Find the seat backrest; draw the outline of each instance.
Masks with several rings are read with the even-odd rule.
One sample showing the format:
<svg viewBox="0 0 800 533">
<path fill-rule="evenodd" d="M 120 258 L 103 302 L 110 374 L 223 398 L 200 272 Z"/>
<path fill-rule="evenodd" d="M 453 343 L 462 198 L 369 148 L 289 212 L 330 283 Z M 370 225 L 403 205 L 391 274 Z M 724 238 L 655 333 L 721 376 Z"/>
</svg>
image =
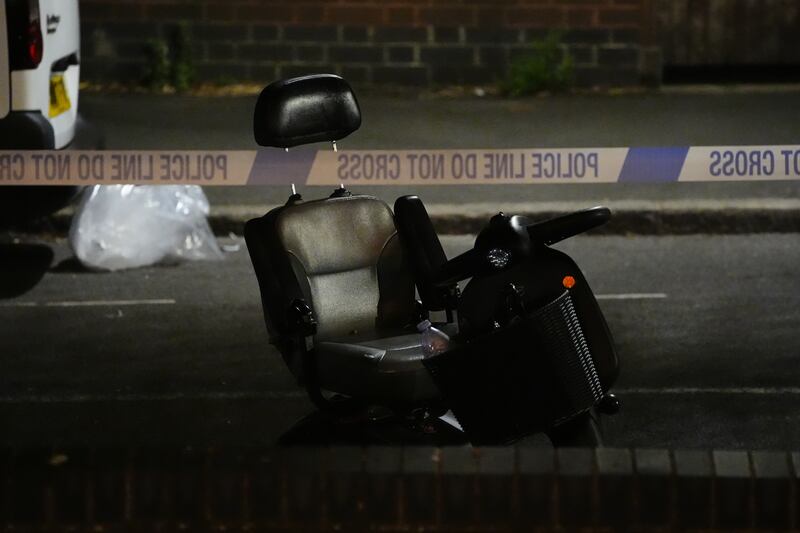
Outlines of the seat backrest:
<svg viewBox="0 0 800 533">
<path fill-rule="evenodd" d="M 414 288 L 396 232 L 393 214 L 388 206 L 376 198 L 365 196 L 350 196 L 298 203 L 276 208 L 263 217 L 249 221 L 246 226 L 245 237 L 259 282 L 267 327 L 274 342 L 287 334 L 287 311 L 293 299 L 302 298 L 310 305 L 318 323 L 316 340 L 341 339 L 356 335 L 360 337 L 379 336 L 381 332 L 400 328 L 412 322 L 415 311 Z"/>
</svg>

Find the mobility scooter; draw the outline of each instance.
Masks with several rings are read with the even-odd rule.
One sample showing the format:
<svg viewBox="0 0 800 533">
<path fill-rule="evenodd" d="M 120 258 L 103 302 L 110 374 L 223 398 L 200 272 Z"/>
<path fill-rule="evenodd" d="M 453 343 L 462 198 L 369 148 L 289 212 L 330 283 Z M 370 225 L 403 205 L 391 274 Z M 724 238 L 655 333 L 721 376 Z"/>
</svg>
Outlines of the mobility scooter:
<svg viewBox="0 0 800 533">
<path fill-rule="evenodd" d="M 375 197 L 352 194 L 341 186 L 327 198 L 307 201 L 294 192 L 285 204 L 246 224 L 245 237 L 260 288 L 265 322 L 271 340 L 319 410 L 336 421 L 360 417 L 368 423 L 383 413 L 424 433 L 436 433 L 441 415 L 451 411 L 465 440 L 477 445 L 508 443 L 535 433 L 546 433 L 556 445 L 599 445 L 597 413 L 614 413 L 620 404 L 609 391 L 618 374 L 618 360 L 610 332 L 592 292 L 577 265 L 567 255 L 548 246 L 607 222 L 610 210 L 599 207 L 541 222 L 498 213 L 479 234 L 471 251 L 448 260 L 421 199 L 413 195 L 398 198 L 393 209 Z M 351 87 L 339 76 L 322 74 L 278 81 L 264 88 L 257 102 L 254 120 L 255 139 L 259 145 L 287 149 L 301 144 L 342 139 L 360 127 L 360 109 Z M 432 315 L 443 318 L 435 326 L 449 335 L 451 342 L 445 352 L 426 358 L 416 325 Z"/>
</svg>

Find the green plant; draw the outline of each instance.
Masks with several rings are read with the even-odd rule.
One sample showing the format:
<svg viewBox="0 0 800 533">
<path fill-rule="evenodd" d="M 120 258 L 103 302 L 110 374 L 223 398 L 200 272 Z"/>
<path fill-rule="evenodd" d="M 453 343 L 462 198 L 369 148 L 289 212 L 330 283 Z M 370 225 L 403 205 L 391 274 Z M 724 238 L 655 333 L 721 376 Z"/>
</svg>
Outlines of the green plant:
<svg viewBox="0 0 800 533">
<path fill-rule="evenodd" d="M 144 83 L 149 87 L 153 89 L 162 89 L 168 84 L 170 75 L 170 67 L 169 50 L 167 45 L 162 39 L 150 39 L 145 46 L 145 54 L 146 58 L 144 78 Z"/>
<path fill-rule="evenodd" d="M 512 97 L 534 94 L 543 91 L 551 91 L 556 92 L 568 89 L 573 84 L 574 68 L 574 61 L 569 53 L 561 51 L 561 35 L 556 32 L 550 32 L 544 40 L 534 42 L 531 55 L 521 57 L 512 62 L 508 75 L 502 85 L 503 91 Z"/>
<path fill-rule="evenodd" d="M 170 80 L 175 89 L 180 93 L 188 89 L 193 81 L 195 72 L 192 62 L 192 55 L 191 44 L 188 35 L 188 30 L 186 24 L 178 24 L 172 33 L 170 42 L 171 46 L 171 51 Z"/>
<path fill-rule="evenodd" d="M 168 41 L 161 39 L 152 39 L 147 42 L 145 49 L 146 61 L 144 71 L 144 84 L 152 89 L 159 90 L 171 87 L 180 92 L 188 90 L 195 78 L 195 72 L 192 61 L 192 49 L 186 24 L 179 24 L 171 33 Z"/>
</svg>

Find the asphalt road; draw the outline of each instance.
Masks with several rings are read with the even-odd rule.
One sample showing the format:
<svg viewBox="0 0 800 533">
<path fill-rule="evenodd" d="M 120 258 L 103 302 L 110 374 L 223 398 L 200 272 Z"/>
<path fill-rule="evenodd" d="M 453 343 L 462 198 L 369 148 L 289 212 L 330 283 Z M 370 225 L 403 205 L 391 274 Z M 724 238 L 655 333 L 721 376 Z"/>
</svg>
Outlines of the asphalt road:
<svg viewBox="0 0 800 533">
<path fill-rule="evenodd" d="M 54 243 L 55 265 L 34 289 L 18 297 L 0 301 L 0 445 L 103 445 L 270 444 L 313 409 L 267 341 L 256 283 L 244 245 L 220 263 L 196 263 L 104 274 L 83 272 L 70 261 L 65 243 Z M 625 403 L 622 413 L 606 421 L 606 443 L 612 446 L 795 449 L 800 441 L 800 341 L 796 335 L 800 321 L 800 252 L 796 235 L 629 237 L 578 237 L 561 245 L 581 264 L 596 293 L 617 341 L 623 368 L 616 389 Z M 443 241 L 451 256 L 471 245 L 471 237 L 448 237 Z M 540 444 L 542 439 L 527 439 L 527 444 Z"/>
<path fill-rule="evenodd" d="M 363 119 L 362 128 L 338 144 L 345 149 L 390 149 L 671 146 L 797 144 L 800 119 L 800 90 L 759 93 L 738 93 L 722 90 L 712 93 L 653 93 L 618 95 L 586 95 L 510 100 L 495 98 L 424 98 L 365 93 L 359 95 Z M 105 132 L 108 149 L 257 149 L 251 129 L 255 97 L 206 98 L 133 94 L 109 95 L 83 93 L 79 109 L 86 118 Z M 708 183 L 539 185 L 535 187 L 515 185 L 459 187 L 457 195 L 448 187 L 431 187 L 424 190 L 427 203 L 576 201 L 592 205 L 629 199 L 666 200 L 695 199 L 782 198 L 800 196 L 800 182 Z M 207 188 L 212 205 L 267 205 L 281 203 L 289 196 L 287 187 L 233 188 Z M 379 196 L 390 203 L 399 195 L 421 193 L 406 187 L 360 187 L 357 192 Z M 302 187 L 301 192 L 311 197 L 327 196 L 330 188 Z"/>
</svg>

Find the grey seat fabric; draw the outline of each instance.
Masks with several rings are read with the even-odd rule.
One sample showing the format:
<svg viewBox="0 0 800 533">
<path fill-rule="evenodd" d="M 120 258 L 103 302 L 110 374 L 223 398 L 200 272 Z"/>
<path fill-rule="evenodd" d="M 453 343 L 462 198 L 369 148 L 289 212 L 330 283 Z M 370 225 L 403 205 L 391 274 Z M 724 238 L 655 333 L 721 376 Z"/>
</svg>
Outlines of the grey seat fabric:
<svg viewBox="0 0 800 533">
<path fill-rule="evenodd" d="M 401 399 L 403 403 L 416 403 L 439 396 L 438 391 L 426 369 L 422 365 L 423 356 L 418 333 L 410 334 L 359 342 L 322 342 L 316 345 L 320 376 L 324 376 L 326 385 L 333 390 L 347 390 L 349 394 L 391 404 Z"/>
<path fill-rule="evenodd" d="M 391 403 L 396 402 L 400 398 L 405 403 L 419 403 L 429 399 L 438 398 L 440 394 L 429 373 L 422 364 L 423 356 L 420 333 L 415 332 L 407 334 L 371 340 L 349 342 L 345 339 L 338 342 L 322 342 L 317 345 L 320 369 L 332 387 L 348 388 L 355 394 Z M 452 337 L 458 328 L 453 324 L 435 324 L 437 328 Z M 344 380 L 340 384 L 335 382 L 340 379 Z"/>
<path fill-rule="evenodd" d="M 316 378 L 323 389 L 378 402 L 396 404 L 415 403 L 438 397 L 438 392 L 423 365 L 419 334 L 412 331 L 416 314 L 414 284 L 396 231 L 393 214 L 386 204 L 374 197 L 352 196 L 287 205 L 249 223 L 245 233 L 261 289 L 267 327 L 273 342 L 280 348 L 291 370 L 301 379 L 302 365 L 296 364 L 302 350 L 286 340 L 291 336 L 284 322 L 287 310 L 294 299 L 303 298 L 311 308 L 317 323 L 311 355 L 316 367 Z"/>
<path fill-rule="evenodd" d="M 391 211 L 386 204 L 372 197 L 353 196 L 304 203 L 285 209 L 276 222 L 276 229 L 301 289 L 313 309 L 318 325 L 316 341 L 340 338 L 352 335 L 380 337 L 379 330 L 396 330 L 405 326 L 412 317 L 414 310 L 414 290 L 413 281 L 406 267 Z"/>
</svg>

